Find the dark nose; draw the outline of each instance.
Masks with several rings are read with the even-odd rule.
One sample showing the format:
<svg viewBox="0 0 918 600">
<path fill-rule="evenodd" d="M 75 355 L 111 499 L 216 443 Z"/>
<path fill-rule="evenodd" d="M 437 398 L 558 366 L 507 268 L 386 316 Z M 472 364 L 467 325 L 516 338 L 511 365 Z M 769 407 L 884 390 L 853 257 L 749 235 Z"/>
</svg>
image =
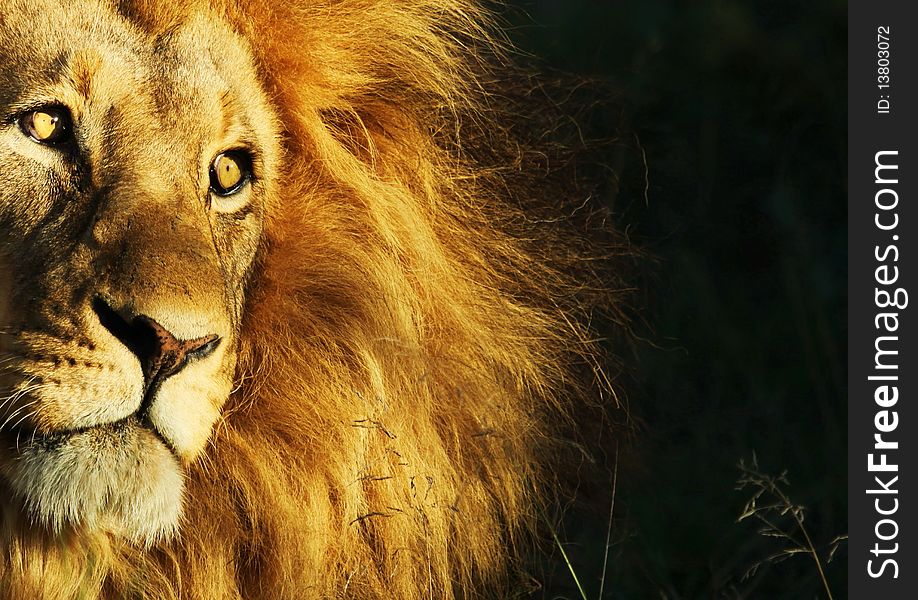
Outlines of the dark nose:
<svg viewBox="0 0 918 600">
<path fill-rule="evenodd" d="M 129 321 L 102 299 L 97 297 L 93 302 L 93 308 L 103 326 L 136 355 L 140 362 L 145 382 L 144 395 L 147 396 L 159 383 L 183 369 L 191 357 L 202 358 L 212 353 L 220 343 L 220 338 L 216 333 L 189 340 L 180 340 L 154 319 L 146 315 L 136 315 Z"/>
</svg>

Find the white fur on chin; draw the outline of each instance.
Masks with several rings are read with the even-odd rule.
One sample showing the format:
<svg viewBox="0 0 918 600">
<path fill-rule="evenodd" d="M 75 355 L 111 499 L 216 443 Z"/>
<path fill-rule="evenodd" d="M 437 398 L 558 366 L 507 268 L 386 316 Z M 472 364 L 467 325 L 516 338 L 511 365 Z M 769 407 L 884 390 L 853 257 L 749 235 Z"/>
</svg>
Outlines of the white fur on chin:
<svg viewBox="0 0 918 600">
<path fill-rule="evenodd" d="M 181 466 L 175 456 L 153 432 L 132 420 L 75 433 L 21 442 L 17 455 L 3 460 L 2 471 L 14 493 L 20 497 L 32 518 L 55 533 L 69 527 L 108 531 L 140 544 L 151 545 L 171 538 L 176 534 L 182 511 L 182 500 L 184 485 Z"/>
</svg>

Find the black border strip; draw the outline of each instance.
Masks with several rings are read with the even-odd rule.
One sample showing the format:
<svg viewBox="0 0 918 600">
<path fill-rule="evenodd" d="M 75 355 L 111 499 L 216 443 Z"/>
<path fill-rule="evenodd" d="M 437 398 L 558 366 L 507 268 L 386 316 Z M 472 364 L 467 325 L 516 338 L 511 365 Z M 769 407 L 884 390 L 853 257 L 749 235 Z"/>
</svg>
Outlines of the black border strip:
<svg viewBox="0 0 918 600">
<path fill-rule="evenodd" d="M 918 455 L 918 409 L 918 359 L 915 352 L 918 339 L 914 315 L 918 301 L 916 239 L 918 235 L 918 134 L 913 117 L 918 108 L 918 21 L 914 1 L 849 2 L 848 90 L 849 276 L 848 286 L 849 350 L 849 598 L 918 598 L 918 533 L 916 523 L 918 500 L 914 494 Z"/>
</svg>

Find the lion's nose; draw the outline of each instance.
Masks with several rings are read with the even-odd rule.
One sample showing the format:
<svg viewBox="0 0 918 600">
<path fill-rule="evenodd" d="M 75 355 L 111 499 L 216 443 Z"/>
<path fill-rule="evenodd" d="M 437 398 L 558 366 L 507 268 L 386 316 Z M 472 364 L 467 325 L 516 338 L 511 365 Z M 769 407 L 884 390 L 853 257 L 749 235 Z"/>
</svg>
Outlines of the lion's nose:
<svg viewBox="0 0 918 600">
<path fill-rule="evenodd" d="M 165 379 L 179 372 L 188 362 L 189 358 L 195 357 L 202 358 L 212 353 L 220 343 L 220 338 L 216 333 L 188 340 L 180 340 L 153 318 L 142 314 L 135 316 L 129 321 L 100 298 L 93 300 L 93 308 L 103 326 L 136 355 L 140 362 L 144 378 L 144 396 L 148 395 L 150 391 Z"/>
<path fill-rule="evenodd" d="M 211 353 L 219 343 L 219 336 L 212 334 L 189 340 L 180 340 L 151 317 L 144 315 L 137 315 L 132 321 L 133 329 L 137 336 L 137 342 L 134 347 L 129 346 L 140 359 L 146 381 L 164 379 L 180 371 L 187 363 L 189 357 L 195 356 L 203 357 Z"/>
</svg>

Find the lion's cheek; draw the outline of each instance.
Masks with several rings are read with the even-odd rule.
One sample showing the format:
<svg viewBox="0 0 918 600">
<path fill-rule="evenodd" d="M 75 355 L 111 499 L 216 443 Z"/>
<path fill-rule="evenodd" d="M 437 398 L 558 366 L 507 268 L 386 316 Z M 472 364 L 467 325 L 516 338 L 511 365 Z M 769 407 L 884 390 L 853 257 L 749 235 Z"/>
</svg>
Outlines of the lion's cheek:
<svg viewBox="0 0 918 600">
<path fill-rule="evenodd" d="M 195 459 L 204 450 L 214 425 L 219 417 L 222 406 L 231 391 L 231 378 L 222 372 L 214 372 L 203 365 L 190 365 L 187 370 L 176 377 L 164 381 L 155 401 L 150 408 L 148 418 L 159 433 L 170 445 L 175 453 L 186 463 Z"/>
</svg>

